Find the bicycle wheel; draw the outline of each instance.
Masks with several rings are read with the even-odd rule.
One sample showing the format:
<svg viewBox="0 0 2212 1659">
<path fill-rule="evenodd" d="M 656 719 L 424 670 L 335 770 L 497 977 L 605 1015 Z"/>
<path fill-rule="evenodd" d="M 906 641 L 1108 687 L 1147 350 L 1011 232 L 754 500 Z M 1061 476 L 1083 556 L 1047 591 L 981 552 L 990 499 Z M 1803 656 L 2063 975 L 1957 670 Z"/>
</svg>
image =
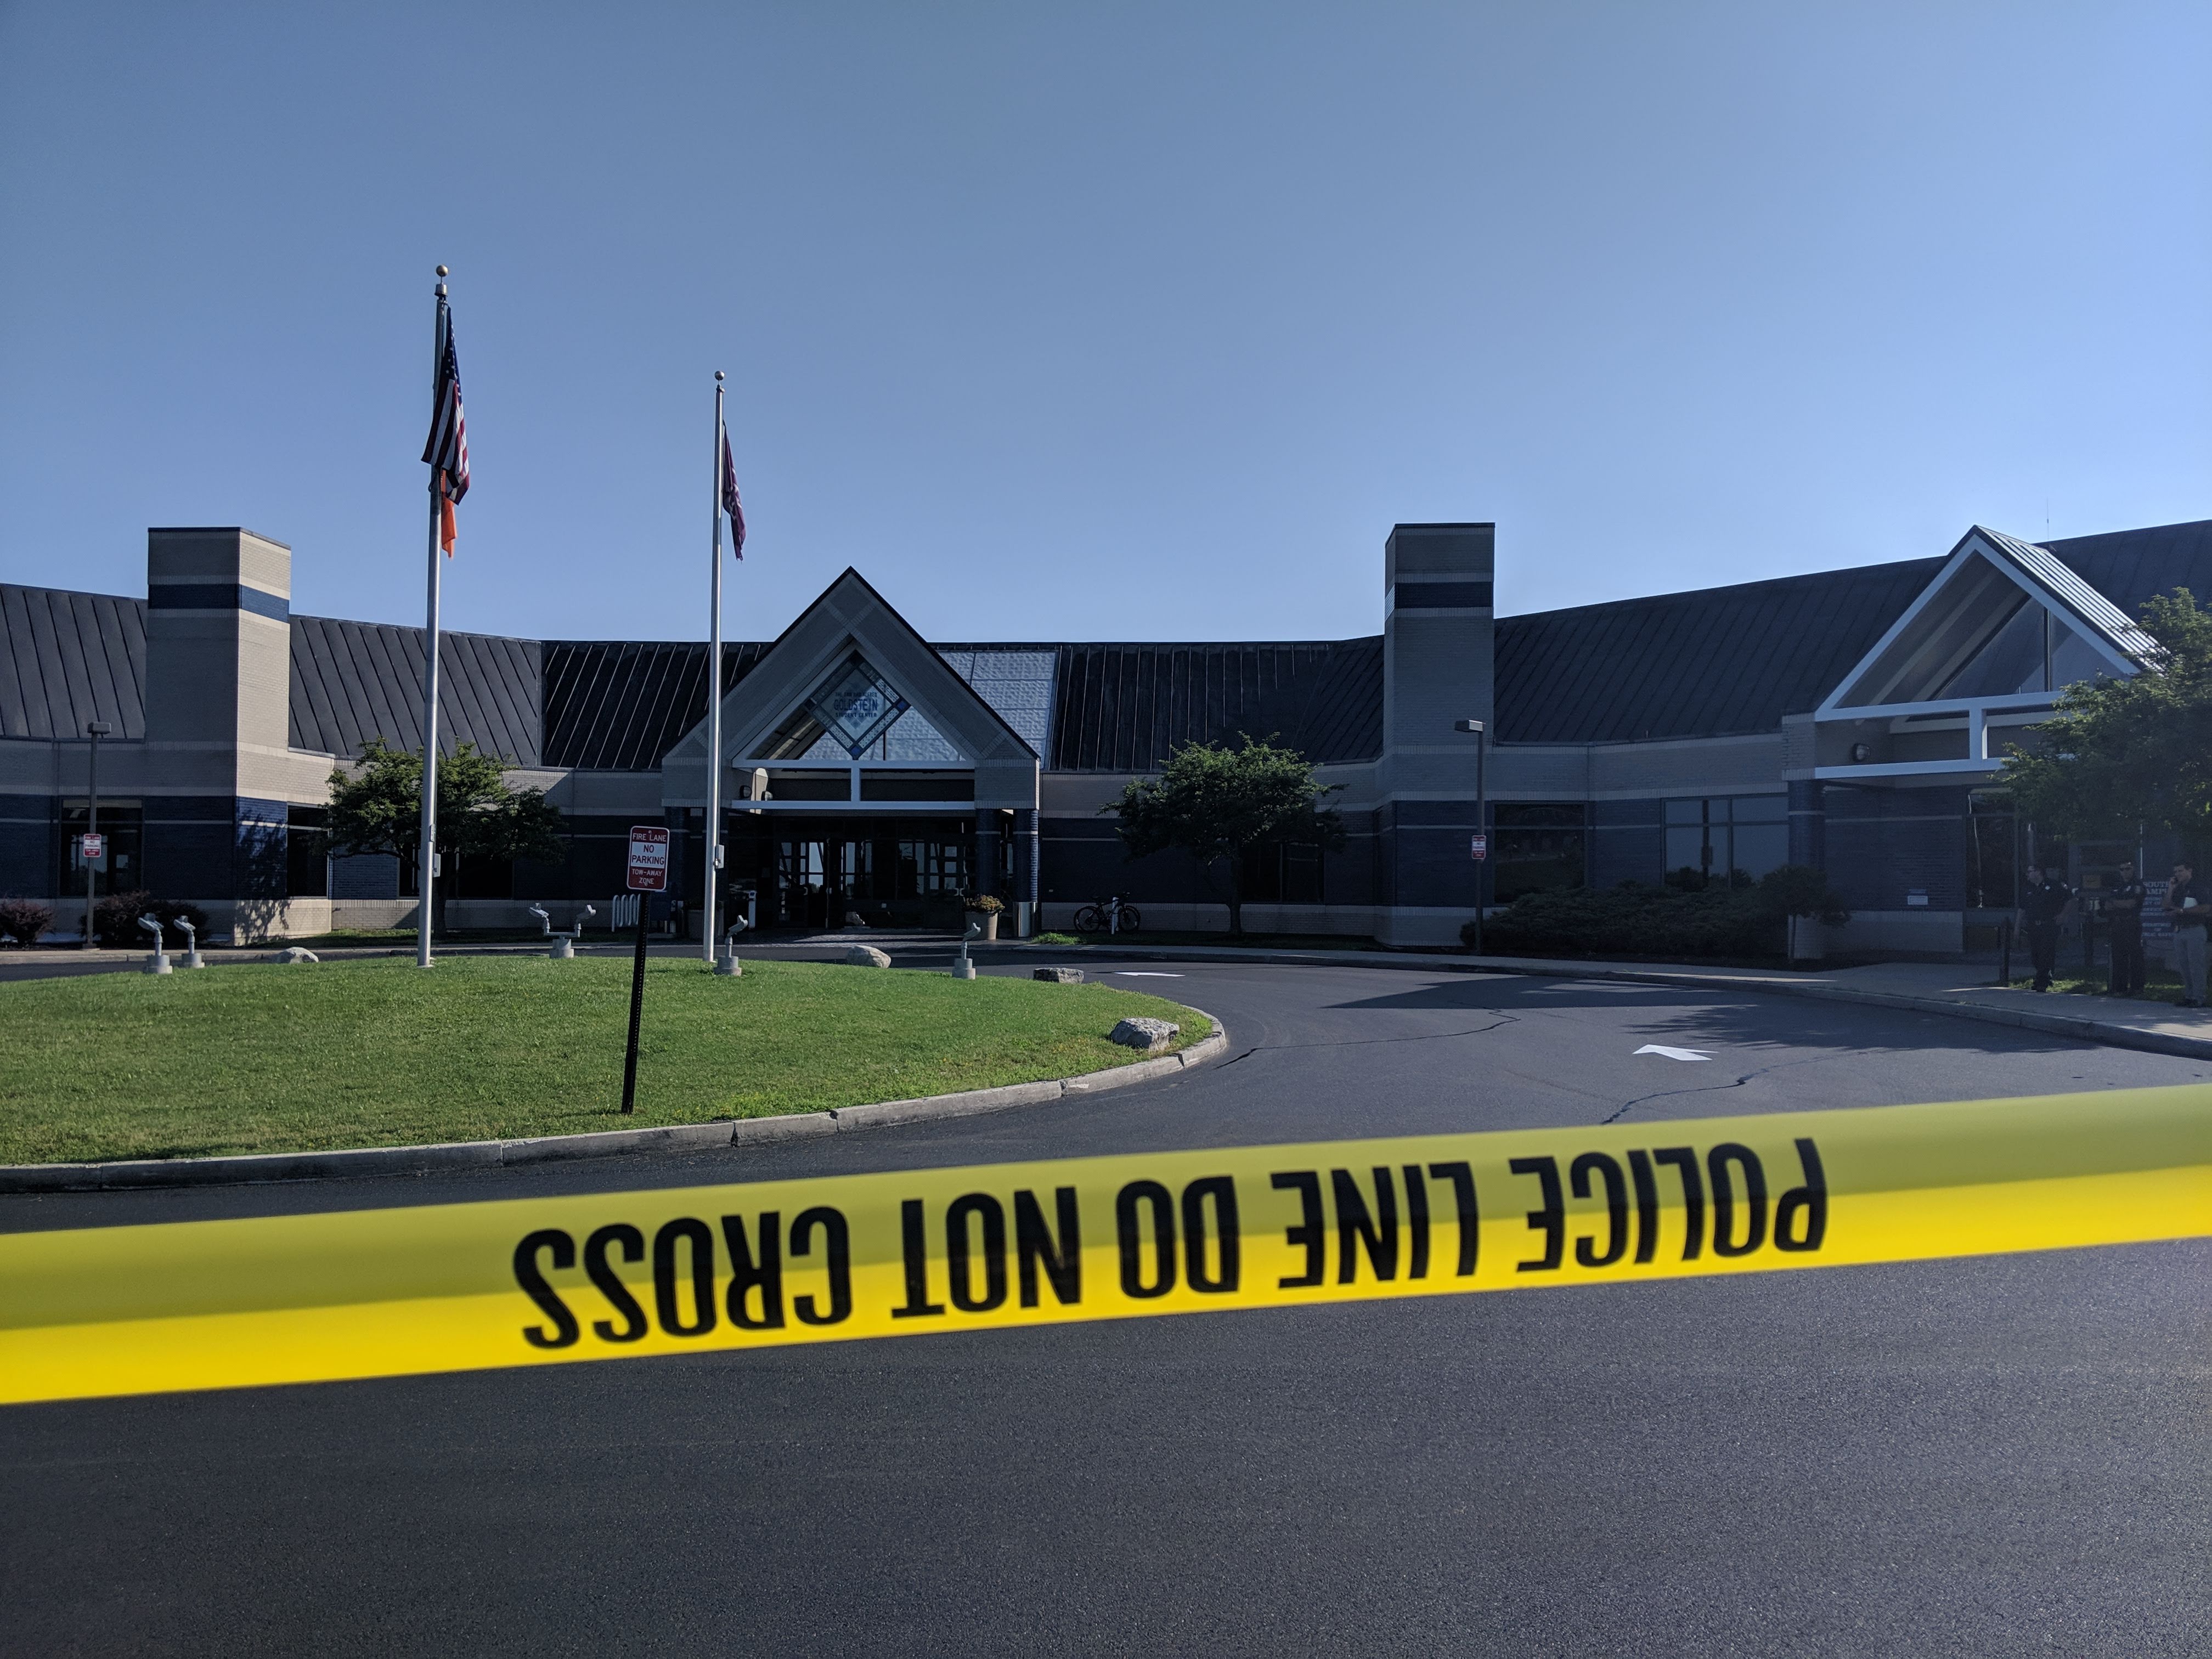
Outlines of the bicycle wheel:
<svg viewBox="0 0 2212 1659">
<path fill-rule="evenodd" d="M 1107 931 L 1107 917 L 1096 904 L 1084 906 L 1076 912 L 1073 921 L 1074 928 L 1079 933 L 1093 933 Z"/>
<path fill-rule="evenodd" d="M 1121 931 L 1132 933 L 1139 931 L 1141 926 L 1140 914 L 1135 907 L 1126 903 L 1121 907 L 1120 915 Z"/>
</svg>

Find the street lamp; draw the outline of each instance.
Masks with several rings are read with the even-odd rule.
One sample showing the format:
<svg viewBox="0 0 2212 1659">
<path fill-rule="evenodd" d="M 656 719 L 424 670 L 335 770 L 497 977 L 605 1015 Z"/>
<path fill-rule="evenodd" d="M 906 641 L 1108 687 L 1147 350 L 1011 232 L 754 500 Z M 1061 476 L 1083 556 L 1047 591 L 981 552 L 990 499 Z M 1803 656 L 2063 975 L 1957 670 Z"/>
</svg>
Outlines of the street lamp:
<svg viewBox="0 0 2212 1659">
<path fill-rule="evenodd" d="M 100 738 L 112 734 L 113 728 L 110 723 L 95 720 L 88 721 L 85 729 L 90 745 L 88 769 L 88 808 L 86 839 L 79 842 L 79 850 L 85 865 L 86 885 L 85 914 L 82 949 L 88 951 L 95 947 L 94 920 L 95 905 L 94 891 L 95 866 L 93 857 L 83 855 L 88 837 L 98 834 L 98 756 Z"/>
<path fill-rule="evenodd" d="M 1476 773 L 1478 821 L 1477 834 L 1481 839 L 1482 856 L 1476 860 L 1476 910 L 1473 945 L 1474 955 L 1482 954 L 1486 879 L 1488 860 L 1486 777 L 1486 725 L 1482 720 L 1463 719 L 1455 721 L 1455 732 L 1474 735 L 1476 740 Z"/>
</svg>

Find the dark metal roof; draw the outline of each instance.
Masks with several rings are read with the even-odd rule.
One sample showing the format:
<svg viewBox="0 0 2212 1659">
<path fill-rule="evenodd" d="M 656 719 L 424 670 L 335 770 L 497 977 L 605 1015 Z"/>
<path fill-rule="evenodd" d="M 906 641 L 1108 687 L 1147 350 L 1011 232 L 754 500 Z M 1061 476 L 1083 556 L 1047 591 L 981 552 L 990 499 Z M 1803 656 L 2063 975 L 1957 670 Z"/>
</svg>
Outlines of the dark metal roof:
<svg viewBox="0 0 2212 1659">
<path fill-rule="evenodd" d="M 292 619 L 290 743 L 295 747 L 351 757 L 372 737 L 406 750 L 420 747 L 423 649 L 422 629 L 296 616 Z M 449 754 L 465 741 L 521 767 L 544 765 L 540 739 L 544 646 L 537 641 L 463 633 L 441 633 L 440 646 L 440 750 Z"/>
<path fill-rule="evenodd" d="M 2044 545 L 2132 619 L 2138 619 L 2143 601 L 2180 586 L 2191 589 L 2201 605 L 2212 604 L 2212 520 L 2047 542 Z"/>
<path fill-rule="evenodd" d="M 144 605 L 140 599 L 0 584 L 0 738 L 82 738 L 87 721 L 100 720 L 113 725 L 117 738 L 136 740 L 143 738 Z"/>
<path fill-rule="evenodd" d="M 1501 741 L 1581 743 L 1772 731 L 1784 714 L 1811 710 L 1942 566 L 1924 559 L 1498 619 L 1496 703 Z M 1274 737 L 1322 763 L 1368 759 L 1381 752 L 1382 641 L 1375 638 L 1296 643 L 941 645 L 943 653 L 1050 652 L 1056 660 L 1048 769 L 1118 772 L 1155 769 L 1180 742 Z M 448 633 L 441 646 L 441 738 L 446 748 L 466 740 L 524 766 L 649 771 L 703 714 L 706 647 L 699 642 L 547 641 Z M 47 738 L 80 734 L 88 719 L 108 720 L 124 739 L 143 738 L 144 605 L 142 599 L 0 585 L 0 738 Z M 418 743 L 422 633 L 415 629 L 300 616 L 292 619 L 291 743 L 349 756 L 373 735 L 404 747 Z M 2212 520 L 2050 542 L 2044 548 L 2131 618 L 2145 599 L 2182 586 L 2212 600 Z M 751 642 L 726 646 L 725 690 L 750 671 L 769 647 Z"/>
<path fill-rule="evenodd" d="M 1382 642 L 1379 636 L 1332 642 L 1184 644 L 1091 644 L 1060 646 L 1049 770 L 1127 772 L 1156 769 L 1176 744 L 1196 741 L 1227 742 L 1241 735 L 1279 740 L 1318 764 L 1368 759 L 1382 752 Z"/>
<path fill-rule="evenodd" d="M 1877 640 L 1946 562 L 1935 557 L 1498 619 L 1495 697 L 1502 742 L 1606 742 L 1772 731 L 1785 714 L 1809 712 Z M 2181 586 L 2212 597 L 2212 520 L 2055 541 L 2033 550 L 2056 556 L 2130 620 L 2148 598 Z"/>
<path fill-rule="evenodd" d="M 2135 616 L 2113 603 L 2047 548 L 2027 543 L 1978 525 L 1973 531 L 2058 600 L 2080 623 L 2103 637 L 2108 645 L 2141 666 L 2156 666 L 2160 660 L 2160 647 L 2138 624 Z"/>
<path fill-rule="evenodd" d="M 1498 619 L 1496 638 L 1496 703 L 1499 741 L 1532 743 L 1606 742 L 1773 731 L 1784 714 L 1811 710 L 1905 609 L 1946 562 L 1933 557 Z"/>
<path fill-rule="evenodd" d="M 669 750 L 706 716 L 705 679 L 708 646 L 704 642 L 556 641 L 547 644 L 544 710 L 546 765 L 592 769 L 655 770 Z M 756 665 L 769 648 L 764 643 L 725 643 L 722 682 L 725 693 Z"/>
</svg>

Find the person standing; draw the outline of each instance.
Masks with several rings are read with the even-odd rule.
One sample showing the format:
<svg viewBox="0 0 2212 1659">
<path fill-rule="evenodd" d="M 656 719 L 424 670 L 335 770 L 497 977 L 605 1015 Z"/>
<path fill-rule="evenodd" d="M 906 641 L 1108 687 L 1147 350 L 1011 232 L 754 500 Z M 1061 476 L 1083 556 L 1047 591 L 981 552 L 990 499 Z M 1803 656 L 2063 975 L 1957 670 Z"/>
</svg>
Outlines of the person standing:
<svg viewBox="0 0 2212 1659">
<path fill-rule="evenodd" d="M 2142 942 L 2142 910 L 2148 890 L 2138 878 L 2136 864 L 2130 860 L 2119 866 L 2118 881 L 2103 899 L 2103 908 L 2109 918 L 2111 973 L 2108 981 L 2109 995 L 2134 997 L 2142 991 L 2146 981 Z"/>
<path fill-rule="evenodd" d="M 2172 927 L 2174 964 L 2183 981 L 2182 1007 L 2204 1006 L 2208 945 L 2207 922 L 2212 920 L 2212 891 L 2195 881 L 2192 866 L 2179 861 L 2173 867 L 2164 908 Z"/>
<path fill-rule="evenodd" d="M 2047 875 L 2040 866 L 2032 864 L 2027 867 L 2021 905 L 2024 928 L 2028 940 L 2034 975 L 2033 988 L 2038 993 L 2048 992 L 2055 969 L 2062 918 L 2074 900 L 2073 890 L 2055 875 Z"/>
</svg>

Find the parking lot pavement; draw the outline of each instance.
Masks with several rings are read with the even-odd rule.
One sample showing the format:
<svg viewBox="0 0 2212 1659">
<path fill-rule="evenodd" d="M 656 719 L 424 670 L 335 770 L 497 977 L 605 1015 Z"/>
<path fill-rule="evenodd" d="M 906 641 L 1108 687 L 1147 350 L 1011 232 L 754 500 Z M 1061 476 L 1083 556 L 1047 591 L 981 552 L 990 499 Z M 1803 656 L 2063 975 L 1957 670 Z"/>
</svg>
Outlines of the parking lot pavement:
<svg viewBox="0 0 2212 1659">
<path fill-rule="evenodd" d="M 454 1376 L 20 1407 L 0 1412 L 0 1593 L 10 1651 L 297 1653 L 780 1650 L 866 1653 L 2171 1654 L 2198 1652 L 2212 1595 L 2210 1244 L 2198 1243 L 1165 1319 Z M 1091 1153 L 2048 1093 L 2205 1080 L 2212 1065 L 1923 1014 L 1617 983 L 1372 969 L 1099 961 L 1085 969 L 1218 1014 L 1233 1039 L 1224 1060 L 1164 1082 L 997 1115 L 769 1146 L 412 1180 L 0 1199 L 0 1228 L 72 1226 L 732 1181 Z"/>
</svg>

